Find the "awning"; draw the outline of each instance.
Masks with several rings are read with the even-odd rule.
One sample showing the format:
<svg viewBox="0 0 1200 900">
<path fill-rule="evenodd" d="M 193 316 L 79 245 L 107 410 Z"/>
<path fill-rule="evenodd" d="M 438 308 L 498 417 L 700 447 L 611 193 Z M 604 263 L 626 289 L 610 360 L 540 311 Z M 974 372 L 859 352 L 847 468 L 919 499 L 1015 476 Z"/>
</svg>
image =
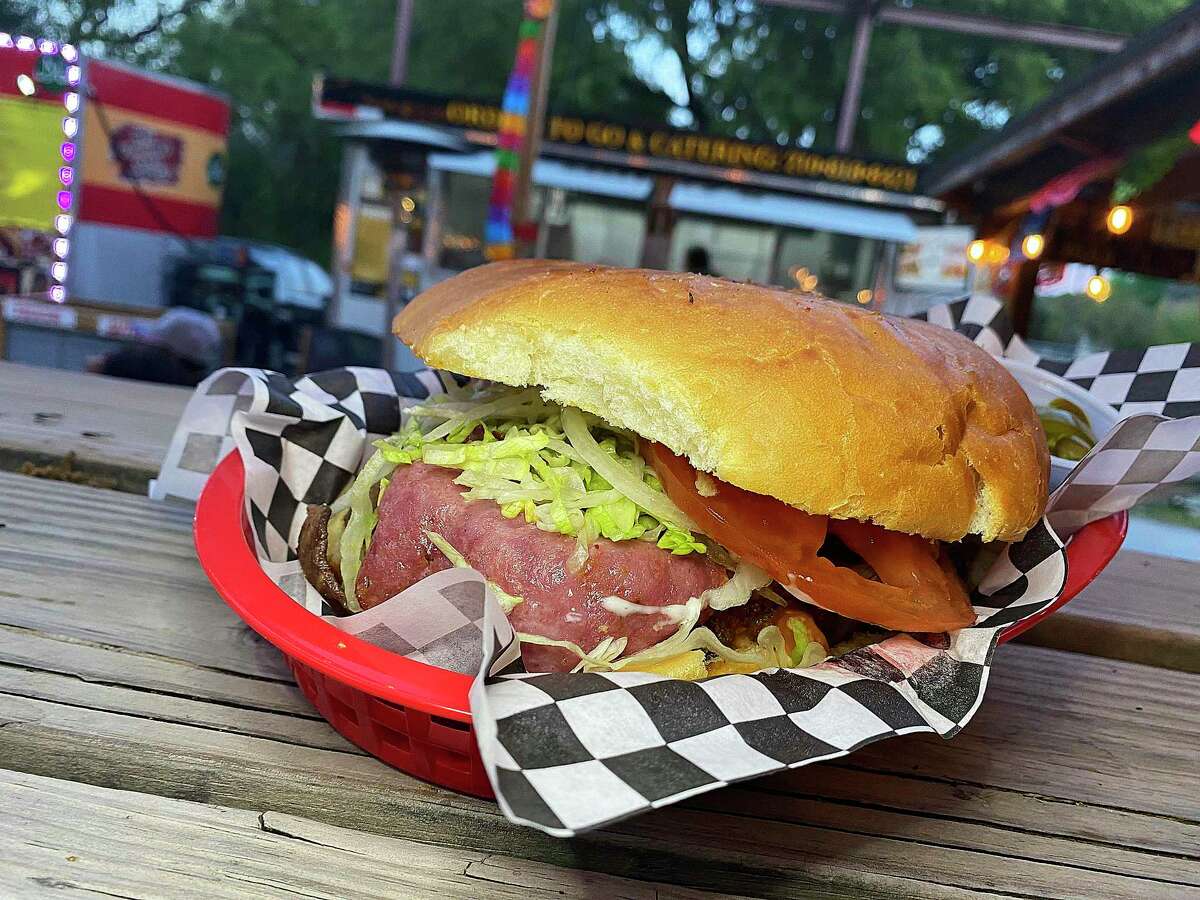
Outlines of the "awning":
<svg viewBox="0 0 1200 900">
<path fill-rule="evenodd" d="M 550 159 L 537 159 L 534 164 L 532 174 L 535 185 L 595 195 L 640 201 L 649 197 L 652 189 L 652 179 L 645 176 L 592 167 L 573 165 Z M 439 170 L 491 178 L 495 170 L 495 154 L 490 151 L 470 154 L 434 153 L 427 158 L 430 167 Z"/>
<path fill-rule="evenodd" d="M 736 220 L 746 220 L 911 244 L 917 238 L 917 229 L 909 217 L 900 212 L 771 192 L 752 192 L 733 188 L 692 183 L 681 183 L 672 188 L 669 199 L 670 206 L 676 210 Z"/>
<path fill-rule="evenodd" d="M 383 120 L 354 121 L 337 127 L 338 137 L 371 140 L 396 141 L 449 150 L 464 149 L 469 146 L 464 139 L 445 130 L 434 126 L 411 122 L 387 119 Z"/>
</svg>

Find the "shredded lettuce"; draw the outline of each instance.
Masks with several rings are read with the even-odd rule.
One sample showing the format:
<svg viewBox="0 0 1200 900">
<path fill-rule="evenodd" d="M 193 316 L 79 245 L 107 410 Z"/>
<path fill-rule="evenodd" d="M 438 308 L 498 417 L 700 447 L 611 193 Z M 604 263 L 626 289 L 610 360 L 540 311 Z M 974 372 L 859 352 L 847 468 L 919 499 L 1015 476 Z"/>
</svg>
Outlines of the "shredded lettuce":
<svg viewBox="0 0 1200 900">
<path fill-rule="evenodd" d="M 465 488 L 463 495 L 468 501 L 487 500 L 497 503 L 506 518 L 522 517 L 537 528 L 576 537 L 576 547 L 567 562 L 569 571 L 578 572 L 586 564 L 590 547 L 599 536 L 614 541 L 638 539 L 651 541 L 673 554 L 705 553 L 708 548 L 691 534 L 696 528 L 667 497 L 655 475 L 638 453 L 635 438 L 624 430 L 586 419 L 580 411 L 543 400 L 535 389 L 514 389 L 496 385 L 477 388 L 473 395 L 437 396 L 408 409 L 403 427 L 397 434 L 376 443 L 378 467 L 410 464 L 417 461 L 460 470 L 455 482 Z"/>
<path fill-rule="evenodd" d="M 447 558 L 457 568 L 473 568 L 462 555 L 447 541 L 441 535 L 431 531 L 424 531 L 425 535 Z M 503 611 L 506 615 L 511 612 L 514 607 L 523 602 L 523 598 L 508 593 L 488 579 L 486 584 L 496 597 Z"/>
<path fill-rule="evenodd" d="M 376 509 L 378 494 L 373 498 L 372 493 L 377 484 L 383 483 L 380 492 L 386 485 L 387 476 L 394 470 L 395 464 L 376 452 L 365 465 L 349 489 L 332 504 L 332 515 L 348 509 L 348 515 L 340 537 L 338 553 L 347 608 L 352 612 L 361 612 L 361 607 L 356 596 L 356 582 L 364 553 L 378 520 Z"/>
<path fill-rule="evenodd" d="M 744 605 L 748 602 L 754 592 L 769 585 L 773 579 L 762 569 L 746 561 L 739 561 L 733 575 L 723 584 L 702 593 L 700 598 L 702 602 L 714 611 L 720 611 Z"/>
<path fill-rule="evenodd" d="M 706 605 L 701 598 L 693 598 L 685 604 L 677 631 L 670 637 L 647 649 L 620 659 L 624 639 L 620 639 L 620 647 L 604 642 L 589 654 L 574 644 L 534 635 L 519 634 L 522 641 L 560 647 L 574 653 L 581 659 L 574 671 L 615 671 L 657 662 L 689 651 L 702 650 L 714 657 L 733 663 L 752 664 L 761 669 L 774 668 L 803 668 L 818 664 L 826 658 L 823 646 L 810 638 L 802 619 L 792 619 L 787 622 L 793 636 L 793 649 L 789 651 L 783 634 L 777 625 L 769 625 L 760 630 L 753 646 L 739 650 L 725 645 L 708 627 L 698 626 L 699 617 Z"/>
<path fill-rule="evenodd" d="M 561 413 L 562 426 L 572 447 L 600 476 L 653 517 L 668 526 L 668 531 L 698 531 L 695 525 L 667 496 L 651 472 L 649 484 L 644 473 L 631 471 L 625 461 L 596 441 L 582 412 L 572 407 L 563 407 Z M 644 464 L 635 451 L 639 463 Z"/>
<path fill-rule="evenodd" d="M 806 623 L 799 618 L 789 618 L 787 624 L 792 633 L 794 644 L 790 656 L 790 666 L 794 668 L 806 667 L 817 664 L 826 658 L 824 647 L 819 643 L 810 638 Z"/>
<path fill-rule="evenodd" d="M 568 641 L 548 638 L 544 636 L 517 631 L 516 635 L 521 642 L 544 646 L 558 647 L 569 651 L 580 657 L 580 661 L 571 672 L 600 670 L 613 668 L 613 662 L 623 651 L 628 642 L 626 637 L 604 639 L 590 653 L 583 651 L 578 644 Z"/>
</svg>

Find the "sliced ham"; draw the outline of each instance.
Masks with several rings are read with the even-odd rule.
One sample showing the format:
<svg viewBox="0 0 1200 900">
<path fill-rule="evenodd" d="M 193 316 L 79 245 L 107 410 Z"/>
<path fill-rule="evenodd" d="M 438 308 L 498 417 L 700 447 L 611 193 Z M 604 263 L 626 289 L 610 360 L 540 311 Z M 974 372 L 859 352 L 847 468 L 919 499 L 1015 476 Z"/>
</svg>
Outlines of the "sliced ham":
<svg viewBox="0 0 1200 900">
<path fill-rule="evenodd" d="M 426 530 L 438 533 L 490 581 L 523 600 L 508 616 L 517 631 L 574 642 L 588 652 L 606 637 L 628 637 L 626 655 L 640 651 L 670 636 L 676 628 L 669 614 L 637 612 L 621 616 L 600 602 L 612 596 L 644 606 L 663 607 L 680 604 L 727 580 L 726 570 L 702 555 L 675 556 L 644 540 L 614 542 L 601 538 L 592 546 L 586 568 L 573 574 L 565 566 L 575 547 L 575 538 L 538 529 L 520 517 L 505 520 L 495 502 L 463 500 L 454 470 L 416 463 L 397 467 L 379 505 L 379 521 L 358 577 L 356 592 L 364 608 L 375 606 L 429 575 L 452 565 L 425 535 Z M 568 671 L 579 659 L 566 650 L 526 644 L 524 660 L 530 671 Z"/>
</svg>

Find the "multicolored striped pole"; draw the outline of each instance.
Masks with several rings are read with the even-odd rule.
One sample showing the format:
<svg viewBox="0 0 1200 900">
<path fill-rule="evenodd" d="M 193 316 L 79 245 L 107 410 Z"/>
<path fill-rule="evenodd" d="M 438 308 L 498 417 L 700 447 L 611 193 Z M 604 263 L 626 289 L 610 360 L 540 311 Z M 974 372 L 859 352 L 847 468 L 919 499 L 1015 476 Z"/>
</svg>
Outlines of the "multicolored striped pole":
<svg viewBox="0 0 1200 900">
<path fill-rule="evenodd" d="M 531 122 L 531 108 L 537 100 L 536 82 L 549 74 L 541 69 L 547 21 L 554 9 L 554 0 L 526 0 L 519 32 L 516 56 L 502 102 L 496 156 L 496 166 L 485 229 L 485 256 L 490 260 L 510 259 L 517 255 L 518 240 L 530 240 L 529 225 L 523 221 L 526 211 L 522 201 L 527 192 L 521 188 L 520 179 L 530 171 L 532 159 L 522 160 L 535 152 L 536 141 L 530 141 L 531 133 L 541 122 Z M 548 59 L 543 63 L 548 70 Z"/>
</svg>

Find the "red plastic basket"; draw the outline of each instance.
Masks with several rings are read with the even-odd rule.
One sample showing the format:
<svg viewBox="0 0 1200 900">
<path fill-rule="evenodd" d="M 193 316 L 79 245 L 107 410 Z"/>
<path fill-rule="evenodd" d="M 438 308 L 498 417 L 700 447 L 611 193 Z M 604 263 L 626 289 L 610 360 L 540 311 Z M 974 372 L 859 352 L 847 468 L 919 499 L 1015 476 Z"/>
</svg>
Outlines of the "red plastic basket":
<svg viewBox="0 0 1200 900">
<path fill-rule="evenodd" d="M 218 593 L 250 627 L 283 652 L 304 695 L 341 735 L 378 758 L 410 774 L 458 791 L 485 797 L 493 796 L 475 741 L 467 699 L 472 677 L 407 659 L 348 635 L 304 609 L 273 583 L 258 565 L 243 507 L 244 476 L 240 456 L 235 452 L 226 457 L 211 475 L 197 505 L 194 526 L 199 561 Z M 1085 526 L 1067 543 L 1068 577 L 1060 598 L 1042 613 L 1007 630 L 1000 639 L 1003 643 L 1035 624 L 1078 594 L 1113 558 L 1125 537 L 1129 520 L 1125 512 Z"/>
</svg>

